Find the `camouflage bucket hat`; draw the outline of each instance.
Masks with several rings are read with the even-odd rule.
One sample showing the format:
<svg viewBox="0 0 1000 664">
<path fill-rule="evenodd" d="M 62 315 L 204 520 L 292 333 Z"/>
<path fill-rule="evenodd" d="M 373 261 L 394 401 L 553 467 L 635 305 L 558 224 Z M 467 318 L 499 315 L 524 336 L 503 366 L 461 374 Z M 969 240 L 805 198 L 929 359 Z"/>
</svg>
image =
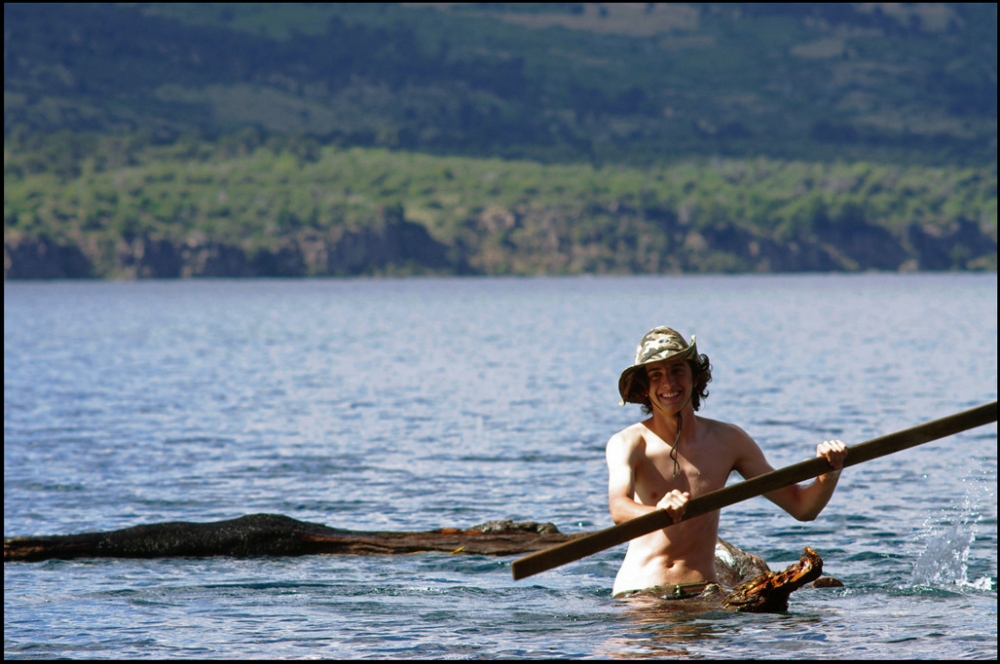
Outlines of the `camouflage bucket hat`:
<svg viewBox="0 0 1000 664">
<path fill-rule="evenodd" d="M 696 359 L 698 355 L 696 343 L 696 336 L 693 334 L 689 345 L 679 333 L 670 327 L 655 327 L 642 337 L 636 349 L 634 364 L 623 371 L 619 379 L 619 389 L 622 407 L 628 402 L 635 403 L 642 403 L 641 401 L 631 398 L 632 384 L 636 372 L 644 369 L 645 365 L 664 360 L 677 358 L 684 359 Z"/>
</svg>

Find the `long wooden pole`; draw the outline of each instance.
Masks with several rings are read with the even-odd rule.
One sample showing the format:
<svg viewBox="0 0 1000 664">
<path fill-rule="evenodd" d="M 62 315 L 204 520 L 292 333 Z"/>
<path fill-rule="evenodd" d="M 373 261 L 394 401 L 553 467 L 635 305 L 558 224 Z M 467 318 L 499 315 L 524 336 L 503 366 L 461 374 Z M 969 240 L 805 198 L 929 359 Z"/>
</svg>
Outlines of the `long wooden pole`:
<svg viewBox="0 0 1000 664">
<path fill-rule="evenodd" d="M 512 565 L 513 579 L 519 580 L 583 558 L 673 524 L 669 515 L 664 510 L 657 510 L 648 514 L 518 559 Z M 960 432 L 997 421 L 997 401 L 850 447 L 843 467 L 852 466 Z M 688 503 L 682 520 L 693 518 L 768 492 L 816 477 L 832 470 L 824 457 L 815 457 L 691 499 Z"/>
</svg>

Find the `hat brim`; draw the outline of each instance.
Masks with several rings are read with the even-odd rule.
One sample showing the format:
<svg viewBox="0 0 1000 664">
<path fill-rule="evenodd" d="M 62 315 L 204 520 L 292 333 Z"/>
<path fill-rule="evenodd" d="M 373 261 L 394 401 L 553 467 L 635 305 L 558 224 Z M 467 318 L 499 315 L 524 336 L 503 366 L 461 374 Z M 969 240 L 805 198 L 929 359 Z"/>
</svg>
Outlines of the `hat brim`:
<svg viewBox="0 0 1000 664">
<path fill-rule="evenodd" d="M 692 343 L 686 349 L 679 351 L 671 349 L 665 349 L 641 362 L 628 367 L 621 373 L 618 384 L 622 405 L 629 403 L 643 404 L 645 400 L 633 398 L 631 394 L 635 373 L 640 370 L 644 370 L 647 365 L 671 359 L 695 360 L 698 356 L 697 345 L 693 336 Z"/>
</svg>

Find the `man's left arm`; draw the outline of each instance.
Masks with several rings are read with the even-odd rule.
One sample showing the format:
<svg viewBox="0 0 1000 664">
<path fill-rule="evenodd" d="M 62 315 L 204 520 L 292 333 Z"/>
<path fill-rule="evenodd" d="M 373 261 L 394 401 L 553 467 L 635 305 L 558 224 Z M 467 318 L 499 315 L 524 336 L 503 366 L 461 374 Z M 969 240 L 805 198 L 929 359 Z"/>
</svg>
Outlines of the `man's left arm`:
<svg viewBox="0 0 1000 664">
<path fill-rule="evenodd" d="M 816 518 L 825 507 L 834 493 L 847 451 L 847 446 L 839 440 L 829 440 L 818 445 L 816 456 L 824 457 L 831 466 L 831 472 L 819 476 L 808 485 L 792 485 L 763 495 L 800 521 L 810 521 Z M 744 478 L 749 479 L 773 470 L 757 444 L 746 436 L 750 445 L 742 445 L 744 452 L 737 461 L 736 469 Z"/>
</svg>

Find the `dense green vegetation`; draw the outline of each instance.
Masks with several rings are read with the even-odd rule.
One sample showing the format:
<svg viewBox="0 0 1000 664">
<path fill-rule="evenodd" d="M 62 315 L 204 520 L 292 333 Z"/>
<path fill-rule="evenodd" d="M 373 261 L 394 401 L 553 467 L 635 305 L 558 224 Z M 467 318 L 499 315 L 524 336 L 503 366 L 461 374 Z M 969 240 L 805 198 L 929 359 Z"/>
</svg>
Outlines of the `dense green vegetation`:
<svg viewBox="0 0 1000 664">
<path fill-rule="evenodd" d="M 4 186 L 5 276 L 167 276 L 207 274 L 524 273 L 905 269 L 996 269 L 996 5 L 706 5 L 494 4 L 460 5 L 5 5 Z"/>
<path fill-rule="evenodd" d="M 165 141 L 189 129 L 215 134 L 254 124 L 264 131 L 313 134 L 323 142 L 552 160 L 653 162 L 698 154 L 827 160 L 839 159 L 991 162 L 996 157 L 996 5 L 937 5 L 863 9 L 847 5 L 471 5 L 408 7 L 390 4 L 332 5 L 6 5 L 4 129 L 147 131 Z"/>
<path fill-rule="evenodd" d="M 392 219 L 421 224 L 450 259 L 416 271 L 460 271 L 491 274 L 520 273 L 710 271 L 790 269 L 996 268 L 996 169 L 778 161 L 771 159 L 701 159 L 643 168 L 438 156 L 373 148 L 323 147 L 307 139 L 269 138 L 249 131 L 213 143 L 181 141 L 163 146 L 115 137 L 68 136 L 8 153 L 5 159 L 5 232 L 11 236 L 40 236 L 62 244 L 85 246 L 89 241 L 105 248 L 93 251 L 96 275 L 115 275 L 115 239 L 153 238 L 179 244 L 211 241 L 237 247 L 249 256 L 305 242 L 337 240 L 346 230 L 359 233 Z M 921 262 L 914 232 L 928 237 L 955 236 L 945 258 Z M 340 269 L 306 259 L 293 273 L 310 274 L 380 272 L 384 265 Z M 817 267 L 776 248 L 794 242 L 816 246 L 827 256 Z M 51 166 L 39 164 L 40 155 L 49 155 Z"/>
</svg>

